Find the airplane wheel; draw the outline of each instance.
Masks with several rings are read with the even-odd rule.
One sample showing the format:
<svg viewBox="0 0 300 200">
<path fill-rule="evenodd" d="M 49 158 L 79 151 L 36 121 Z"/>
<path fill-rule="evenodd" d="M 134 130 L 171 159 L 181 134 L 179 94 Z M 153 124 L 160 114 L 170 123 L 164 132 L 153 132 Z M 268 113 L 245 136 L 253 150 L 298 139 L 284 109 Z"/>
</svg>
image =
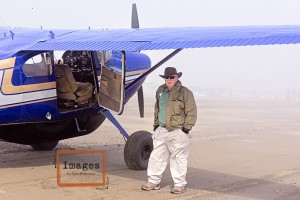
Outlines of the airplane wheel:
<svg viewBox="0 0 300 200">
<path fill-rule="evenodd" d="M 149 158 L 153 148 L 152 134 L 146 131 L 138 131 L 130 135 L 125 145 L 124 152 L 124 159 L 126 164 L 130 169 L 139 170 L 143 170 L 147 169 Z"/>
<path fill-rule="evenodd" d="M 32 144 L 31 146 L 33 149 L 34 150 L 42 151 L 53 150 L 57 145 L 59 141 L 58 140 L 56 141 L 42 143 Z"/>
</svg>

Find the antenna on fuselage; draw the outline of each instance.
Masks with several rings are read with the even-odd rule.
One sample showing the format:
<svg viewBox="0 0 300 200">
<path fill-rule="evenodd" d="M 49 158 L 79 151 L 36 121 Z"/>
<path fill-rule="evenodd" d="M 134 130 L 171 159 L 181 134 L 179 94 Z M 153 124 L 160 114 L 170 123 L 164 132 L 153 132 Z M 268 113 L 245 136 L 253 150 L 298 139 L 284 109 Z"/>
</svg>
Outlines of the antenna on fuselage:
<svg viewBox="0 0 300 200">
<path fill-rule="evenodd" d="M 143 89 L 142 84 L 138 90 L 138 94 L 137 92 L 138 97 L 138 101 L 140 116 L 142 119 L 144 116 L 144 100 Z M 139 27 L 139 22 L 137 10 L 136 4 L 132 4 L 132 13 L 131 24 L 131 28 L 138 29 Z"/>
</svg>

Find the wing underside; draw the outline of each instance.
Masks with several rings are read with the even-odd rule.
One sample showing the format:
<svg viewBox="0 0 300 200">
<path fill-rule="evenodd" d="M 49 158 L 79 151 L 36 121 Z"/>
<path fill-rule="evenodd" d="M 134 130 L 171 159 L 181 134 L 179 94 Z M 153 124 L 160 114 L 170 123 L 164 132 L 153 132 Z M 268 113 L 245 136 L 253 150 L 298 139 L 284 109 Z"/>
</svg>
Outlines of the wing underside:
<svg viewBox="0 0 300 200">
<path fill-rule="evenodd" d="M 6 54 L 10 54 L 25 50 L 118 50 L 129 51 L 152 50 L 172 49 L 193 48 L 221 47 L 236 46 L 264 45 L 283 44 L 295 44 L 300 43 L 300 26 L 296 25 L 288 25 L 284 26 L 253 26 L 231 27 L 197 27 L 175 28 L 160 28 L 138 29 L 93 30 L 47 30 L 23 28 L 13 29 L 0 28 L 0 46 L 2 47 L 0 51 L 0 58 Z"/>
</svg>

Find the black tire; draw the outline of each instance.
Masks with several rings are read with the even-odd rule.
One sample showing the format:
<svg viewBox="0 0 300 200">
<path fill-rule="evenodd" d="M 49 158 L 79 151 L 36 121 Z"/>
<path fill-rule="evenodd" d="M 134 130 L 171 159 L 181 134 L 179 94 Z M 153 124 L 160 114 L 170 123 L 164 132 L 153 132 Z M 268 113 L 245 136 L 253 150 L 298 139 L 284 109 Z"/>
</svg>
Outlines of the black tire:
<svg viewBox="0 0 300 200">
<path fill-rule="evenodd" d="M 34 149 L 32 150 L 45 151 L 53 150 L 57 145 L 59 141 L 57 140 L 55 141 L 47 142 L 43 143 L 31 144 L 31 147 Z"/>
<path fill-rule="evenodd" d="M 130 169 L 137 170 L 143 170 L 147 169 L 149 158 L 151 153 L 153 149 L 153 142 L 152 138 L 151 133 L 150 133 L 146 131 L 138 131 L 132 134 L 131 134 L 127 141 L 125 145 L 124 152 L 124 159 L 126 164 Z"/>
</svg>

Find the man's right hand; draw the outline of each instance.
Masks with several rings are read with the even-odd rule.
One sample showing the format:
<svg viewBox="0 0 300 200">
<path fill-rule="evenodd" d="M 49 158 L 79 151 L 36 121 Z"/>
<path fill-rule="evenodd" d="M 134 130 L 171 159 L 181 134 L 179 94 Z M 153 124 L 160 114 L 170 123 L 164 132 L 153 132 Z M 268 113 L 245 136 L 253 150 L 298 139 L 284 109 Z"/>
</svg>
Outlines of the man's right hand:
<svg viewBox="0 0 300 200">
<path fill-rule="evenodd" d="M 153 129 L 154 132 L 159 126 L 160 125 L 155 125 Z"/>
</svg>

